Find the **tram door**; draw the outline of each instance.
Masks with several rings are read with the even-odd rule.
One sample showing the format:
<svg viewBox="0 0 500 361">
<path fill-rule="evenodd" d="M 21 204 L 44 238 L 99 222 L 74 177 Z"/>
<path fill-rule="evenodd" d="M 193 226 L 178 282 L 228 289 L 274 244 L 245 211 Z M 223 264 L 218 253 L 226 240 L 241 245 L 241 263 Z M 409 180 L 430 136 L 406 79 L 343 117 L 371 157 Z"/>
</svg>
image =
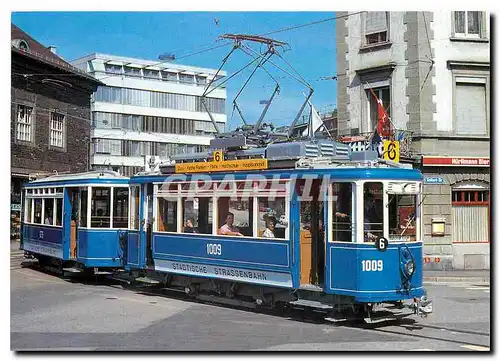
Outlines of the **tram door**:
<svg viewBox="0 0 500 361">
<path fill-rule="evenodd" d="M 153 266 L 154 264 L 153 260 L 152 237 L 154 220 L 153 203 L 153 184 L 146 184 L 146 207 L 147 211 L 146 226 L 146 262 L 147 266 Z"/>
<path fill-rule="evenodd" d="M 297 192 L 299 196 L 300 212 L 300 285 L 322 285 L 324 281 L 324 275 L 325 253 L 323 224 L 324 206 L 324 202 L 319 200 L 319 196 L 321 181 L 319 180 L 307 181 L 301 180 L 297 182 L 298 187 Z"/>
<path fill-rule="evenodd" d="M 71 207 L 70 230 L 70 259 L 77 259 L 77 241 L 78 229 L 80 220 L 81 198 L 80 188 L 68 188 L 69 196 Z"/>
</svg>

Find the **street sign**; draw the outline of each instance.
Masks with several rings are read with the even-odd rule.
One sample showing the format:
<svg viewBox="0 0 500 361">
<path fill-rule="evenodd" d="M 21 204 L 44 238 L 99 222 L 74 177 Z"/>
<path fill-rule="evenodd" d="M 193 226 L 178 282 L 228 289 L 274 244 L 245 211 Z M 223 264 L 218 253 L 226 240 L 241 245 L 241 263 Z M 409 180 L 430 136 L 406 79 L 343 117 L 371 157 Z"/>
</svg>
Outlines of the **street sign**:
<svg viewBox="0 0 500 361">
<path fill-rule="evenodd" d="M 220 162 L 224 161 L 224 154 L 222 150 L 217 150 L 213 152 L 213 161 L 216 162 Z"/>
<path fill-rule="evenodd" d="M 400 152 L 400 146 L 399 141 L 394 141 L 390 140 L 388 141 L 384 141 L 383 146 L 383 158 L 389 160 L 396 162 L 399 162 Z"/>
<path fill-rule="evenodd" d="M 427 184 L 444 184 L 444 178 L 440 177 L 425 177 L 424 179 L 424 183 Z"/>
</svg>

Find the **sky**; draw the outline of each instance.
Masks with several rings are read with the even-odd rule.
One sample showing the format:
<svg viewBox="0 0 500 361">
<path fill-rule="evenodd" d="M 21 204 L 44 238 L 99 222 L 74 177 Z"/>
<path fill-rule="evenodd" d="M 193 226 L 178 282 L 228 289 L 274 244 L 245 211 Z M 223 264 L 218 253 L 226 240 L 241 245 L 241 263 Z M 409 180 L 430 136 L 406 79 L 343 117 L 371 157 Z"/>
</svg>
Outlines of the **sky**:
<svg viewBox="0 0 500 361">
<path fill-rule="evenodd" d="M 224 43 L 217 37 L 229 33 L 260 35 L 272 31 L 336 17 L 334 12 L 12 12 L 11 21 L 45 46 L 56 46 L 58 55 L 70 61 L 91 53 L 102 53 L 157 61 L 161 53 L 173 53 L 176 57 L 175 63 L 217 69 L 231 49 L 231 44 L 214 50 L 199 52 Z M 278 49 L 285 62 L 275 55 L 269 61 L 290 72 L 287 62 L 315 89 L 312 99 L 313 106 L 320 111 L 334 108 L 336 103 L 336 81 L 322 79 L 336 74 L 335 20 L 268 35 L 274 39 L 288 43 L 286 51 Z M 267 113 L 265 121 L 272 122 L 275 126 L 291 124 L 305 99 L 304 94 L 308 93 L 307 87 L 273 65 L 269 63 L 265 68 L 277 79 L 281 91 Z M 275 87 L 274 81 L 262 70 L 258 70 L 238 99 L 238 103 L 246 120 L 251 124 L 257 120 L 264 106 L 258 103 L 270 97 Z M 243 124 L 237 113 L 233 111 L 232 100 L 254 68 L 248 68 L 227 83 L 226 112 L 229 126 L 233 129 Z M 229 59 L 223 69 L 230 75 L 254 59 L 238 50 Z M 256 52 L 266 48 L 256 44 L 249 44 Z"/>
</svg>

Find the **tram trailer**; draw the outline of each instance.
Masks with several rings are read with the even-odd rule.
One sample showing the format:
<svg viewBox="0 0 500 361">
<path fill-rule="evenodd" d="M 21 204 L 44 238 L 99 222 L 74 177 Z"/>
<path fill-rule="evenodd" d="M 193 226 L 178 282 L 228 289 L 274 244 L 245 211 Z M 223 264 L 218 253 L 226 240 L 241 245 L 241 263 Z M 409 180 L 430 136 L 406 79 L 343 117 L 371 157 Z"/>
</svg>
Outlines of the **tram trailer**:
<svg viewBox="0 0 500 361">
<path fill-rule="evenodd" d="M 80 274 L 107 274 L 123 267 L 125 254 L 123 245 L 128 227 L 128 177 L 124 177 L 115 172 L 106 170 L 98 170 L 90 172 L 54 175 L 29 182 L 24 186 L 22 194 L 23 202 L 21 249 L 25 250 L 25 257 L 38 259 L 40 266 L 56 272 L 73 275 Z"/>
</svg>

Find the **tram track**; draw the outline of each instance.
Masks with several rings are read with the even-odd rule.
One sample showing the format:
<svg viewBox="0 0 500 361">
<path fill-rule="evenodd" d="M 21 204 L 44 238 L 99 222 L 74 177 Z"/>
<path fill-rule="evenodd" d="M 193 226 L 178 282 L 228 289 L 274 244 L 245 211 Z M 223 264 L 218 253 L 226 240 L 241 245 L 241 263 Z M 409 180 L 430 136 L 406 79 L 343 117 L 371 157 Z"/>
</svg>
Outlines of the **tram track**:
<svg viewBox="0 0 500 361">
<path fill-rule="evenodd" d="M 287 307 L 286 309 L 257 307 L 246 307 L 241 305 L 216 302 L 208 300 L 202 300 L 188 295 L 181 289 L 168 288 L 138 283 L 129 285 L 108 277 L 92 278 L 79 278 L 72 280 L 42 267 L 36 262 L 25 262 L 20 263 L 19 268 L 28 268 L 56 276 L 69 282 L 77 282 L 85 284 L 97 284 L 127 291 L 146 296 L 162 297 L 199 304 L 203 304 L 268 315 L 282 318 L 294 321 L 328 326 L 337 329 L 343 328 L 361 330 L 374 333 L 395 335 L 415 339 L 437 341 L 458 345 L 462 348 L 477 351 L 483 351 L 490 350 L 490 333 L 479 331 L 427 324 L 411 318 L 406 318 L 399 320 L 386 321 L 374 324 L 367 324 L 362 321 L 343 321 L 335 322 L 325 319 L 328 315 L 320 311 L 299 307 Z"/>
</svg>

